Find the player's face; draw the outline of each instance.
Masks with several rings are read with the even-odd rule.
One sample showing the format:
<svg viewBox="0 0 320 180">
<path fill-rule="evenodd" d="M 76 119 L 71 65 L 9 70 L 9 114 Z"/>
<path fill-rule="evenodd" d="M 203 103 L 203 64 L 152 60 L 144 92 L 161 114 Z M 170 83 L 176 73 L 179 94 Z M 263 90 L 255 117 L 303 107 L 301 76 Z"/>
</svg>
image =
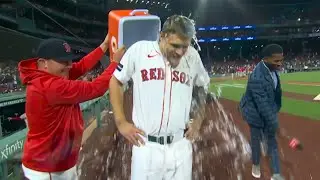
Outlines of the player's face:
<svg viewBox="0 0 320 180">
<path fill-rule="evenodd" d="M 169 34 L 161 39 L 165 40 L 164 41 L 164 52 L 162 52 L 169 62 L 170 62 L 171 66 L 175 67 L 178 66 L 179 63 L 181 59 L 185 54 L 189 47 L 191 42 L 191 39 L 187 38 L 184 38 L 176 34 Z"/>
<path fill-rule="evenodd" d="M 283 63 L 284 57 L 282 53 L 280 54 L 273 54 L 269 59 L 268 57 L 267 61 L 270 67 L 268 67 L 272 70 L 281 70 L 282 65 Z"/>
</svg>

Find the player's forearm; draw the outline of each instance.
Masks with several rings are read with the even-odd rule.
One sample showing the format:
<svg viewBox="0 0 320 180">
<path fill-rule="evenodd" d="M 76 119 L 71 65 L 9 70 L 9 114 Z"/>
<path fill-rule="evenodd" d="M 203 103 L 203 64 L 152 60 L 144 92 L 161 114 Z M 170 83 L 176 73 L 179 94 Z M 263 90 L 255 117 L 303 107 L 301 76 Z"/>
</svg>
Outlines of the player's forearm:
<svg viewBox="0 0 320 180">
<path fill-rule="evenodd" d="M 110 81 L 109 89 L 110 97 L 110 101 L 112 105 L 115 119 L 115 123 L 117 127 L 121 124 L 127 121 L 125 117 L 123 105 L 123 91 L 122 86 L 118 80 L 114 77 L 112 77 Z"/>
<path fill-rule="evenodd" d="M 99 61 L 103 56 L 105 52 L 99 47 L 94 50 L 81 59 L 79 62 L 73 63 L 72 67 L 69 73 L 71 81 L 77 79 L 89 71 L 95 66 L 96 66 Z"/>
<path fill-rule="evenodd" d="M 83 58 L 81 60 L 76 67 L 75 65 L 74 68 L 79 68 L 77 69 L 81 70 L 82 74 L 87 72 L 91 70 L 93 67 L 97 65 L 97 64 L 101 59 L 104 55 L 108 49 L 108 43 L 107 45 L 104 41 L 101 45 L 87 55 Z"/>
<path fill-rule="evenodd" d="M 105 54 L 108 49 L 108 44 L 104 42 L 100 45 L 100 47 Z"/>
</svg>

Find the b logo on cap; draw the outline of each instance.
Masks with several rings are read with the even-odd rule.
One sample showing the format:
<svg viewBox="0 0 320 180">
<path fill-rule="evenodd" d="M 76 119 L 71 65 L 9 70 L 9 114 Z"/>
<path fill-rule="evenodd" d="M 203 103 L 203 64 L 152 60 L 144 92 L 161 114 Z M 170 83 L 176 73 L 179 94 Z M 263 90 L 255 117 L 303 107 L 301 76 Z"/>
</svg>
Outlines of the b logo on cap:
<svg viewBox="0 0 320 180">
<path fill-rule="evenodd" d="M 63 43 L 63 45 L 65 49 L 66 52 L 69 53 L 71 52 L 71 48 L 69 44 L 67 43 Z"/>
</svg>

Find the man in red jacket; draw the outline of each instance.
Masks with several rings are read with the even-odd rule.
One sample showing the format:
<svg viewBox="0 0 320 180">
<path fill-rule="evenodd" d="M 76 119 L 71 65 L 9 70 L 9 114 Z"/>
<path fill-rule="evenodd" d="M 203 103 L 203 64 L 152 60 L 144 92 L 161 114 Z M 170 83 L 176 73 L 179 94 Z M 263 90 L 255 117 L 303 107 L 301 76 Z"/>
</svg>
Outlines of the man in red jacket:
<svg viewBox="0 0 320 180">
<path fill-rule="evenodd" d="M 103 73 L 91 82 L 76 80 L 94 67 L 99 61 L 108 49 L 108 35 L 100 46 L 76 63 L 72 63 L 72 60 L 79 58 L 75 55 L 67 42 L 59 39 L 52 39 L 44 40 L 40 45 L 37 52 L 37 57 L 19 62 L 19 70 L 22 81 L 27 87 L 26 92 L 26 115 L 28 119 L 29 130 L 25 141 L 22 160 L 22 166 L 25 177 L 31 180 L 35 179 L 48 180 L 55 179 L 72 180 L 77 179 L 76 170 L 76 165 L 78 158 L 84 126 L 82 113 L 78 104 L 101 96 L 107 91 L 109 85 L 109 81 L 124 52 L 124 48 L 119 49 L 114 56 L 114 60 Z"/>
</svg>

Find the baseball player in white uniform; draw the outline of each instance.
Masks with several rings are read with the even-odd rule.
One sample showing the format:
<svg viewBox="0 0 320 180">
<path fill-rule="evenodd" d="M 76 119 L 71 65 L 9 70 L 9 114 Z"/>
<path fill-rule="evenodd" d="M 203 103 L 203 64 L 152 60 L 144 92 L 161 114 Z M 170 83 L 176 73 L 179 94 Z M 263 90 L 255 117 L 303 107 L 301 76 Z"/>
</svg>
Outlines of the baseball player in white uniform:
<svg viewBox="0 0 320 180">
<path fill-rule="evenodd" d="M 132 151 L 131 180 L 191 180 L 192 176 L 192 146 L 190 141 L 197 137 L 204 115 L 204 103 L 200 106 L 194 119 L 191 124 L 189 116 L 190 112 L 193 88 L 194 86 L 201 87 L 205 93 L 210 81 L 209 77 L 201 61 L 200 55 L 190 44 L 192 39 L 195 35 L 195 28 L 193 22 L 185 16 L 174 15 L 168 18 L 164 24 L 160 36 L 159 41 L 140 41 L 132 45 L 125 54 L 114 73 L 114 75 L 110 82 L 110 97 L 114 112 L 116 124 L 119 131 L 122 135 L 134 145 Z M 129 123 L 124 114 L 123 105 L 123 92 L 122 85 L 127 83 L 132 77 L 133 83 L 133 107 L 132 118 L 134 124 Z"/>
</svg>

